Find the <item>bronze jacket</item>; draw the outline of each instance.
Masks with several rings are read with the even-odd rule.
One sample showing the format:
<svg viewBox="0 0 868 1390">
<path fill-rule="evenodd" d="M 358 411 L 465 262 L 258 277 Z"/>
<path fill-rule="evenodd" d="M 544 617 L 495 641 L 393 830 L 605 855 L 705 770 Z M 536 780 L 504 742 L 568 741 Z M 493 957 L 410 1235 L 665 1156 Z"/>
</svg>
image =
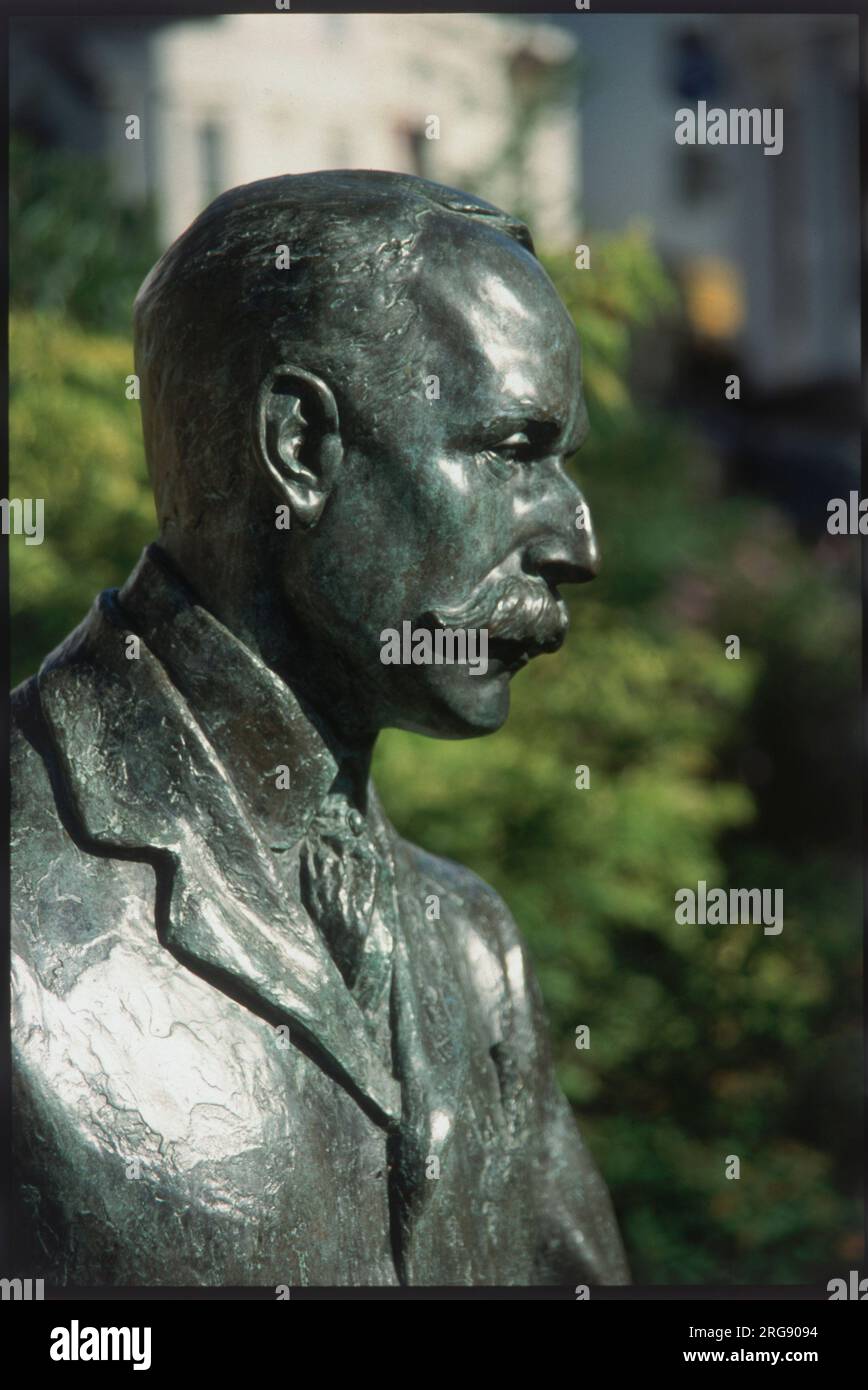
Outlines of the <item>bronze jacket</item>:
<svg viewBox="0 0 868 1390">
<path fill-rule="evenodd" d="M 390 847 L 401 911 L 391 1001 L 392 1061 L 377 1050 L 358 1007 L 294 888 L 298 844 L 325 791 L 304 739 L 310 727 L 291 691 L 168 573 L 151 547 L 124 588 L 102 593 L 84 621 L 13 696 L 13 1116 L 22 1272 L 64 1285 L 503 1285 L 624 1283 L 628 1276 L 608 1194 L 553 1077 L 538 989 L 514 923 L 498 896 L 471 872 L 400 841 L 372 794 L 378 836 Z M 277 764 L 300 771 L 303 791 L 272 802 Z M 278 817 L 285 835 L 279 856 L 261 830 Z"/>
</svg>

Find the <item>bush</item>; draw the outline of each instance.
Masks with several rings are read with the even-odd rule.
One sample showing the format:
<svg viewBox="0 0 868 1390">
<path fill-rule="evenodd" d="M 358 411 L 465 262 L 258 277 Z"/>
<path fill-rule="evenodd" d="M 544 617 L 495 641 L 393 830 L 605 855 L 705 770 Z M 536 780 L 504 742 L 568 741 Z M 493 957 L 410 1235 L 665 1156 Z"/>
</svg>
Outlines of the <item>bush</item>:
<svg viewBox="0 0 868 1390">
<path fill-rule="evenodd" d="M 99 590 L 122 582 L 155 529 L 154 505 L 145 469 L 138 403 L 125 398 L 125 379 L 133 370 L 130 340 L 91 333 L 67 320 L 43 313 L 18 311 L 10 319 L 10 496 L 45 499 L 45 539 L 41 545 L 26 545 L 22 536 L 11 539 L 12 681 L 17 682 L 35 670 L 42 659 L 84 615 Z"/>
</svg>

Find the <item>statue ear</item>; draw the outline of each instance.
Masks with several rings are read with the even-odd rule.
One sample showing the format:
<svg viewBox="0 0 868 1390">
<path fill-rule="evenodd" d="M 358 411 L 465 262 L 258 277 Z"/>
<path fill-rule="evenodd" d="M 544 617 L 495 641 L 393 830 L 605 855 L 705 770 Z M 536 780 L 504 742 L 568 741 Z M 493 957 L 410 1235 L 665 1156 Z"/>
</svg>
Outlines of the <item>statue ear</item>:
<svg viewBox="0 0 868 1390">
<path fill-rule="evenodd" d="M 314 525 L 321 514 L 333 486 L 342 452 L 337 405 L 330 389 L 320 377 L 292 365 L 280 365 L 271 372 L 261 387 L 257 402 L 256 439 L 259 461 L 282 502 L 290 507 L 292 515 L 304 526 Z"/>
</svg>

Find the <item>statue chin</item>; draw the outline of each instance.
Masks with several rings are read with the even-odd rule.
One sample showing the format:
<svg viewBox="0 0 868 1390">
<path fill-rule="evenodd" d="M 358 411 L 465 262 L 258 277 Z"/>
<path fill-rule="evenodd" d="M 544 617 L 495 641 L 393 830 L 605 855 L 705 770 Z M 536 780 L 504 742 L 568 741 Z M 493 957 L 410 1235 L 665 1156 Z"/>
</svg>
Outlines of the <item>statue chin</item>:
<svg viewBox="0 0 868 1390">
<path fill-rule="evenodd" d="M 419 709 L 411 716 L 395 725 L 403 730 L 434 738 L 467 739 L 497 732 L 504 724 L 510 712 L 509 673 L 490 670 L 484 675 L 470 677 L 464 672 L 438 681 L 435 690 L 428 685 L 424 710 Z"/>
</svg>

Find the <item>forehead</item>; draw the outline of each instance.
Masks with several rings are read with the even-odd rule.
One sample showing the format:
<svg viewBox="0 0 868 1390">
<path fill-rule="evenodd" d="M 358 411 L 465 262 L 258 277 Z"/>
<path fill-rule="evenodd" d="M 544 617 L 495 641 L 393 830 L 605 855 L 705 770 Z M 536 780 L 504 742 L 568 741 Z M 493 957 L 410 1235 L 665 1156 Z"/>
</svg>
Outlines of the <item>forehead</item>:
<svg viewBox="0 0 868 1390">
<path fill-rule="evenodd" d="M 426 239 L 416 290 L 432 371 L 440 377 L 441 398 L 458 414 L 483 416 L 504 409 L 530 408 L 567 426 L 581 408 L 581 357 L 578 337 L 570 317 L 542 266 L 530 253 L 506 235 L 471 222 L 445 227 Z"/>
</svg>

